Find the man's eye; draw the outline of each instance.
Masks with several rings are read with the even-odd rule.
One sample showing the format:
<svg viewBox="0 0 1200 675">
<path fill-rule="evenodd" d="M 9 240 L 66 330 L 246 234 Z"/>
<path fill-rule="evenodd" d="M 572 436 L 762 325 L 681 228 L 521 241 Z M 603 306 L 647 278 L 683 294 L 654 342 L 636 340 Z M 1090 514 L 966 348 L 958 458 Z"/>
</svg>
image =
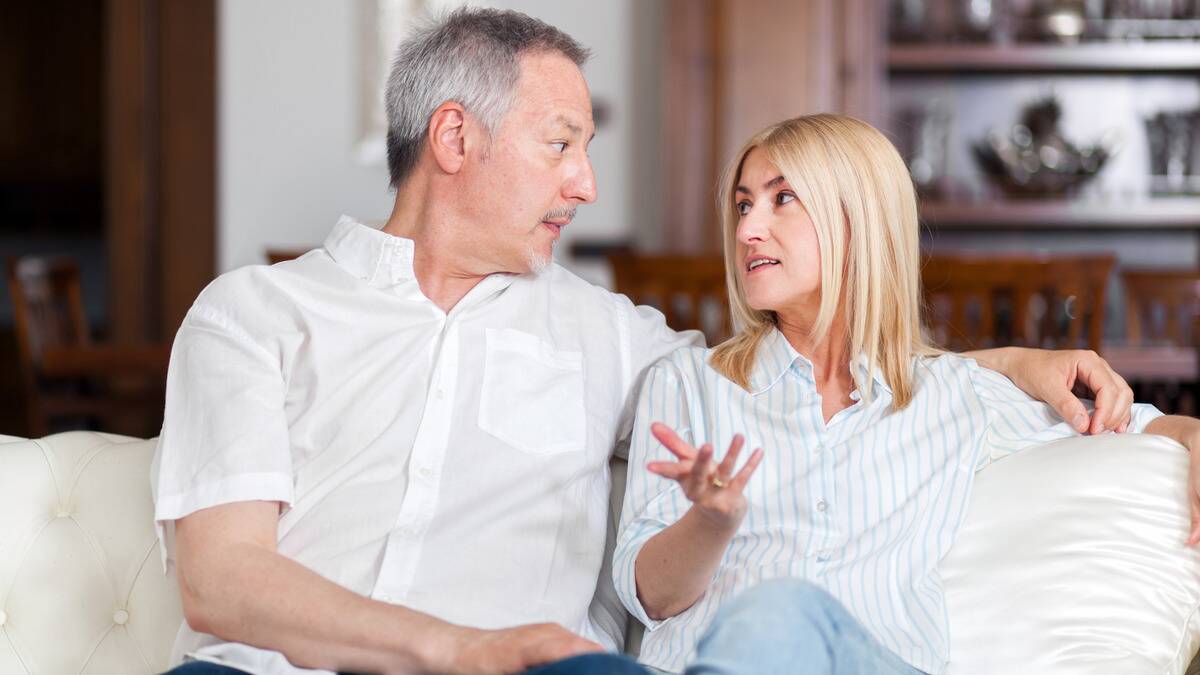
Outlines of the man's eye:
<svg viewBox="0 0 1200 675">
<path fill-rule="evenodd" d="M 556 150 L 556 151 L 560 153 L 564 152 L 568 144 L 562 141 L 558 141 L 551 144 Z"/>
<path fill-rule="evenodd" d="M 743 200 L 736 203 L 735 207 L 738 213 L 743 216 L 748 214 L 750 210 L 751 206 L 750 201 Z"/>
</svg>

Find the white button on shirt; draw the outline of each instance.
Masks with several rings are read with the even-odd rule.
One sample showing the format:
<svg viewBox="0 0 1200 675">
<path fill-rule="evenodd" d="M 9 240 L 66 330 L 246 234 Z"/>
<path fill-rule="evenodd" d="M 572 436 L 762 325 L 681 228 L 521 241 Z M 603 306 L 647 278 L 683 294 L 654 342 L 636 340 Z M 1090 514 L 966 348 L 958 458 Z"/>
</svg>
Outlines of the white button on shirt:
<svg viewBox="0 0 1200 675">
<path fill-rule="evenodd" d="M 650 627 L 642 642 L 640 659 L 656 667 L 679 673 L 692 658 L 697 641 L 723 603 L 766 578 L 788 577 L 808 580 L 832 594 L 887 648 L 923 672 L 941 673 L 948 659 L 950 635 L 937 565 L 953 543 L 965 514 L 975 470 L 997 459 L 1030 446 L 1076 434 L 1047 406 L 1028 397 L 1003 376 L 956 355 L 915 361 L 915 398 L 903 411 L 891 412 L 891 392 L 877 370 L 868 374 L 861 360 L 855 364 L 858 382 L 874 379 L 874 400 L 851 396 L 855 403 L 825 422 L 809 362 L 775 330 L 761 344 L 751 378 L 751 394 L 726 379 L 708 365 L 709 349 L 683 349 L 653 367 L 646 377 L 630 447 L 628 485 L 613 567 L 617 590 L 626 607 Z M 749 509 L 704 595 L 687 610 L 665 621 L 651 621 L 638 599 L 633 564 L 645 541 L 680 518 L 691 506 L 676 483 L 648 473 L 646 462 L 673 458 L 648 431 L 652 421 L 664 421 L 692 444 L 712 443 L 720 455 L 736 432 L 746 435 L 745 448 L 764 448 L 764 459 L 745 488 Z M 1159 413 L 1152 406 L 1134 405 L 1130 431 L 1140 431 Z"/>
<path fill-rule="evenodd" d="M 460 624 L 490 628 L 550 620 L 614 648 L 624 625 L 607 583 L 598 585 L 608 525 L 609 458 L 618 441 L 627 436 L 640 375 L 651 362 L 679 347 L 699 343 L 698 333 L 673 333 L 657 313 L 583 281 L 556 265 L 538 275 L 490 275 L 447 313 L 425 298 L 412 274 L 413 244 L 343 217 L 322 248 L 278 266 L 244 268 L 221 276 L 198 297 L 177 335 L 168 376 L 166 416 L 151 477 L 165 556 L 173 555 L 173 521 L 208 506 L 247 500 L 277 500 L 285 505 L 278 527 L 278 552 L 362 595 L 399 604 Z M 281 655 L 194 632 L 184 623 L 173 655 L 217 661 L 254 673 L 298 673 Z"/>
</svg>

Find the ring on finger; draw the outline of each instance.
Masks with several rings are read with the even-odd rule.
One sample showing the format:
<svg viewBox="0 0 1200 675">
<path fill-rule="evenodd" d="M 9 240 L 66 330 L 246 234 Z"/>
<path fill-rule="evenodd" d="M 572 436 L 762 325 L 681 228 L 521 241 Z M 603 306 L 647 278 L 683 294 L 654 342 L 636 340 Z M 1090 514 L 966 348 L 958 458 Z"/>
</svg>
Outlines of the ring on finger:
<svg viewBox="0 0 1200 675">
<path fill-rule="evenodd" d="M 719 488 L 723 488 L 726 484 L 715 472 L 711 478 L 711 483 L 714 487 Z"/>
</svg>

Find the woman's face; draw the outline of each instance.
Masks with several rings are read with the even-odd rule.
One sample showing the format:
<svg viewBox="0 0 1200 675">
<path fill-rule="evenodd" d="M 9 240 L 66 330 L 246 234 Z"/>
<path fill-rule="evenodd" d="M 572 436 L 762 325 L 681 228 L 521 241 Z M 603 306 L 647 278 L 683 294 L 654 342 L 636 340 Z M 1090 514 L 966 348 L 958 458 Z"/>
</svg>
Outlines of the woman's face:
<svg viewBox="0 0 1200 675">
<path fill-rule="evenodd" d="M 799 315 L 813 321 L 820 306 L 820 264 L 819 247 L 814 224 L 779 170 L 768 158 L 763 149 L 755 147 L 745 158 L 736 187 L 734 198 L 739 218 L 736 232 L 739 269 L 749 304 L 754 310 L 770 310 L 785 315 Z"/>
</svg>

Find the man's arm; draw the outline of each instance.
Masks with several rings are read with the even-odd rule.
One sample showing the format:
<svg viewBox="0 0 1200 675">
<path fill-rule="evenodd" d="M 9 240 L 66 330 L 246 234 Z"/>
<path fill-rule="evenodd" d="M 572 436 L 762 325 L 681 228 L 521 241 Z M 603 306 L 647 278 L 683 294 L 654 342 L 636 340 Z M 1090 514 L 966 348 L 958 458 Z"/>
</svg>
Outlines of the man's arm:
<svg viewBox="0 0 1200 675">
<path fill-rule="evenodd" d="M 1200 543 L 1200 420 L 1180 415 L 1163 415 L 1150 421 L 1144 429 L 1145 433 L 1165 436 L 1171 438 L 1187 448 L 1189 455 L 1189 483 L 1188 497 L 1191 515 L 1191 531 L 1187 541 L 1188 547 Z"/>
<path fill-rule="evenodd" d="M 511 673 L 601 647 L 551 623 L 488 631 L 457 626 L 416 611 L 363 597 L 334 583 L 276 552 L 277 502 L 256 501 L 231 503 L 201 510 L 176 521 L 176 550 L 177 570 L 185 618 L 193 629 L 223 638 L 281 652 L 294 666 L 374 673 Z"/>
<path fill-rule="evenodd" d="M 1108 430 L 1124 432 L 1130 420 L 1133 394 L 1126 381 L 1092 350 L 1047 350 L 1012 347 L 1004 347 L 963 353 L 985 367 L 1003 374 L 1027 394 L 1048 404 L 1079 433 L 1098 434 Z M 1078 387 L 1090 391 L 1095 401 L 1094 414 L 1089 418 L 1086 408 L 1072 391 Z"/>
</svg>

